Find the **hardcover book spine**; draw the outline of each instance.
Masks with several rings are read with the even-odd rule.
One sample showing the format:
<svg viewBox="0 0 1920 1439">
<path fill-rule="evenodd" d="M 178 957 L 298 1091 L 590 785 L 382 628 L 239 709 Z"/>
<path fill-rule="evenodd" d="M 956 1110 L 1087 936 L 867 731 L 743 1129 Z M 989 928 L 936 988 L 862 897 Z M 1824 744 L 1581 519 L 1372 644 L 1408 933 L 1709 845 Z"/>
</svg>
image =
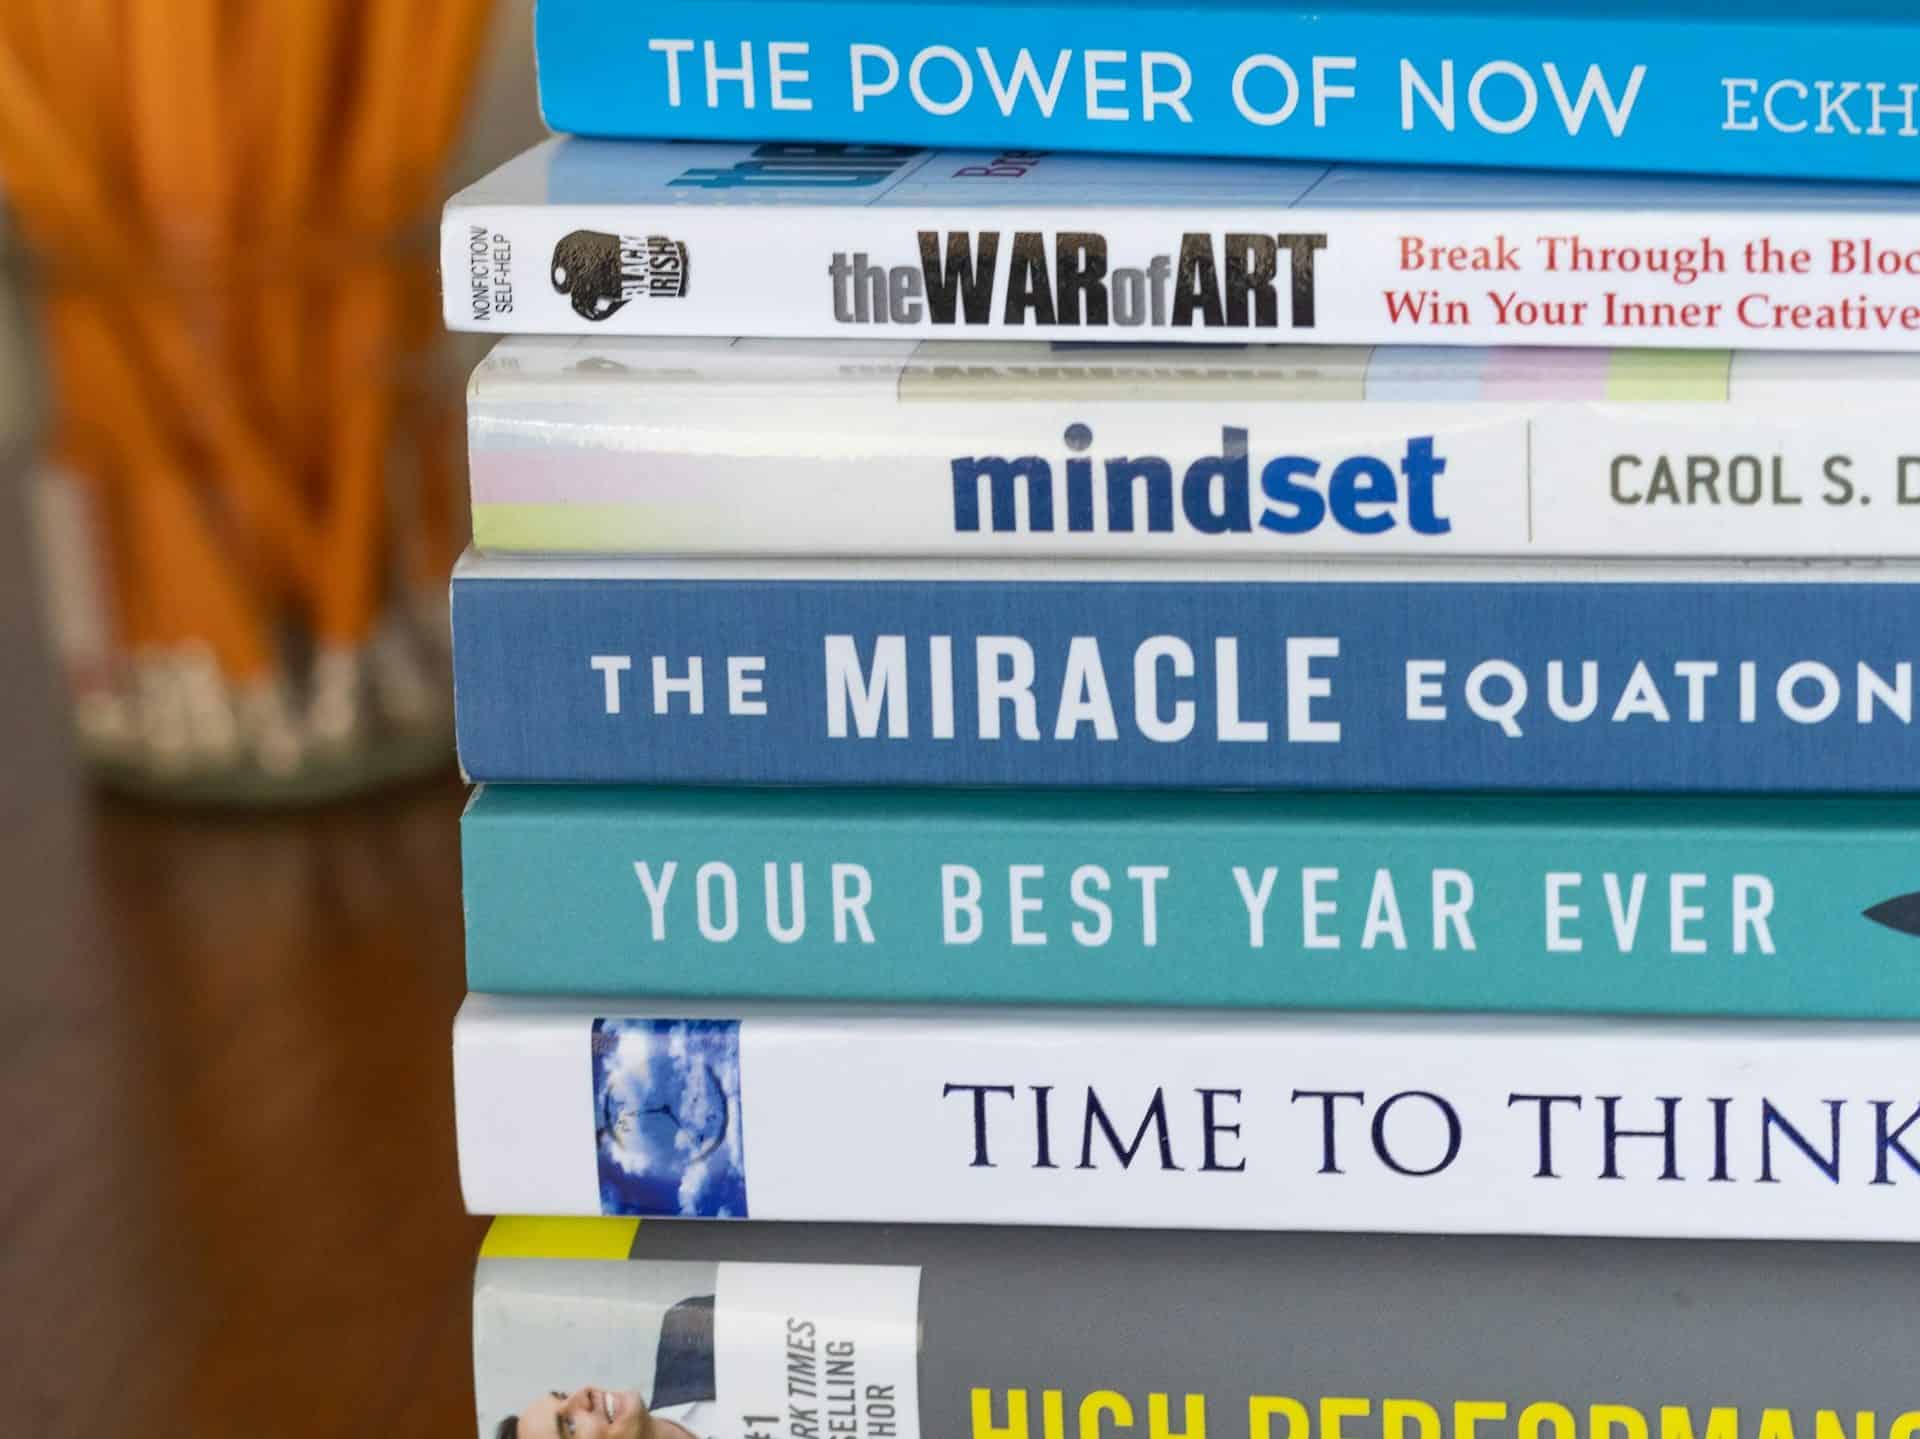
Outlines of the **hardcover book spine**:
<svg viewBox="0 0 1920 1439">
<path fill-rule="evenodd" d="M 1636 206 L 1628 189 L 1619 208 L 1423 208 L 1415 196 L 1402 208 L 1248 206 L 1223 215 L 1218 206 L 1049 206 L 1043 166 L 1021 180 L 1032 203 L 995 190 L 982 205 L 790 204 L 744 214 L 737 204 L 449 204 L 442 225 L 445 321 L 451 328 L 495 333 L 1058 340 L 1119 342 L 1584 346 L 1910 351 L 1920 347 L 1920 307 L 1911 286 L 1920 264 L 1920 210 L 1738 213 Z M 963 171 L 978 154 L 937 157 Z"/>
<path fill-rule="evenodd" d="M 622 807 L 570 803 L 578 791 L 553 790 L 549 804 L 491 805 L 535 797 L 489 790 L 462 821 L 468 978 L 476 992 L 534 994 L 666 993 L 706 998 L 1544 1011 L 1920 1018 L 1914 827 L 1687 823 L 1669 807 L 1603 810 L 1590 803 L 1532 807 L 1511 819 L 1445 818 L 1440 806 L 1344 813 L 1339 805 L 1212 796 L 1210 806 L 1129 795 L 1124 815 L 1097 795 L 1058 804 L 929 793 L 898 797 L 766 791 L 740 802 L 711 794 L 640 793 Z"/>
<path fill-rule="evenodd" d="M 640 383 L 580 401 L 558 383 L 534 400 L 476 395 L 469 409 L 474 543 L 490 553 L 806 556 L 1283 556 L 1292 554 L 1876 557 L 1919 552 L 1883 516 L 1920 496 L 1920 465 L 1894 423 L 1920 382 L 1920 359 L 1881 357 L 1851 380 L 1820 372 L 1817 360 L 1710 351 L 1585 351 L 1445 350 L 1423 371 L 1418 350 L 1395 349 L 1327 370 L 1215 372 L 1207 398 L 1139 400 L 1139 382 L 1077 384 L 1056 355 L 955 357 L 783 395 L 724 375 L 651 393 Z"/>
<path fill-rule="evenodd" d="M 1829 15 L 1769 19 L 1725 9 L 1711 18 L 1625 6 L 1612 16 L 1488 6 L 1487 12 L 1264 6 L 1256 26 L 1235 6 L 1175 4 L 841 3 L 806 7 L 750 0 L 652 5 L 639 15 L 619 0 L 541 0 L 536 36 L 544 114 L 554 129 L 601 136 L 871 142 L 1554 168 L 1906 179 L 1912 175 L 1916 115 L 1905 82 L 1920 71 L 1920 39 L 1888 9 L 1881 24 Z M 1843 75 L 1854 83 L 1814 82 L 1809 77 Z"/>
<path fill-rule="evenodd" d="M 1766 582 L 1730 569 L 1717 582 L 1448 580 L 1351 580 L 1352 568 L 1303 581 L 1187 580 L 1164 568 L 1099 567 L 1100 579 L 1041 579 L 1007 565 L 962 582 L 937 569 L 868 567 L 871 578 L 779 578 L 768 568 L 573 564 L 572 568 L 479 561 L 456 573 L 453 606 L 459 751 L 472 778 L 504 781 L 1759 792 L 1913 791 L 1920 782 L 1920 733 L 1913 726 L 1914 635 L 1920 635 L 1920 586 L 1870 573 Z"/>
<path fill-rule="evenodd" d="M 1068 1010 L 769 1010 L 734 1018 L 667 1000 L 635 1014 L 616 1002 L 475 998 L 465 1004 L 455 1027 L 456 1116 L 463 1189 L 471 1211 L 881 1222 L 991 1222 L 1085 1226 L 1816 1239 L 1920 1239 L 1920 1098 L 1911 1061 L 1920 1033 L 1913 1025 L 1271 1016 Z"/>
<path fill-rule="evenodd" d="M 919 1280 L 907 1308 L 920 1336 L 917 1380 L 902 1383 L 920 1424 L 886 1431 L 889 1413 L 855 1402 L 864 1439 L 1060 1439 L 1066 1435 L 1205 1434 L 1217 1439 L 1606 1439 L 1715 1434 L 1727 1439 L 1807 1439 L 1844 1432 L 1907 1439 L 1920 1430 L 1908 1346 L 1915 1260 L 1888 1246 L 1144 1232 L 1124 1237 L 1070 1230 L 815 1225 L 733 1226 L 513 1219 L 494 1222 L 475 1276 L 475 1367 L 483 1439 L 536 1395 L 582 1383 L 634 1386 L 660 1403 L 674 1397 L 654 1337 L 681 1296 L 712 1294 L 736 1273 L 805 1273 L 814 1287 L 792 1317 L 841 1340 L 877 1285 L 903 1269 Z M 715 1345 L 718 1386 L 786 1359 L 782 1342 L 754 1351 Z M 774 1406 L 767 1439 L 808 1439 L 785 1406 Z M 814 1367 L 800 1354 L 803 1385 Z"/>
</svg>

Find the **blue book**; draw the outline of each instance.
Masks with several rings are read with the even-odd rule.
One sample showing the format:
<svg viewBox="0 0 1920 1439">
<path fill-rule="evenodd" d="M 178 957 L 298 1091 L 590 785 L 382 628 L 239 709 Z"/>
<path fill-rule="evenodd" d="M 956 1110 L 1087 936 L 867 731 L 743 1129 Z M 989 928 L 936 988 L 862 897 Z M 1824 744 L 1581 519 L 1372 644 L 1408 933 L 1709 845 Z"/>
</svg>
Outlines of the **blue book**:
<svg viewBox="0 0 1920 1439">
<path fill-rule="evenodd" d="M 1045 149 L 1805 177 L 1911 179 L 1920 169 L 1920 32 L 1910 0 L 1840 0 L 1814 8 L 1795 0 L 1571 0 L 1545 5 L 1512 0 L 1107 0 L 918 0 L 914 1 L 703 0 L 639 5 L 630 0 L 539 0 L 535 35 L 545 119 L 557 130 L 604 137 L 901 143 L 1022 150 Z M 1030 156 L 1005 156 L 1010 176 Z"/>
<path fill-rule="evenodd" d="M 1787 564 L 1312 563 L 864 562 L 528 561 L 467 556 L 456 570 L 452 594 L 458 736 L 464 766 L 475 780 L 729 784 L 886 784 L 1344 789 L 1911 792 L 1920 788 L 1920 734 L 1913 726 L 1913 664 L 1920 638 L 1920 567 L 1904 564 L 1815 569 Z M 1204 508 L 1234 492 L 1217 474 L 1189 498 Z M 1390 484 L 1359 502 L 1374 514 Z"/>
<path fill-rule="evenodd" d="M 1383 796 L 1157 792 L 755 789 L 500 785 L 481 789 L 461 822 L 468 978 L 473 990 L 501 994 L 680 995 L 693 999 L 1470 1010 L 1920 1019 L 1919 801 L 1527 796 Z"/>
</svg>

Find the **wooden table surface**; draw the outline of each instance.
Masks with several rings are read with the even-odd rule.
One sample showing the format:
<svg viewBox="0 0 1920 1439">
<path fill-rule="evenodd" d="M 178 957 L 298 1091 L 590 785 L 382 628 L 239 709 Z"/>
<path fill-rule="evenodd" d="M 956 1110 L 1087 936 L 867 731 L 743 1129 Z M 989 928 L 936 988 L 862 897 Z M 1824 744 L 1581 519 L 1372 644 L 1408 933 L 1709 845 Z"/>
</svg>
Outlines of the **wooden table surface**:
<svg viewBox="0 0 1920 1439">
<path fill-rule="evenodd" d="M 15 493 L 0 513 L 0 833 L 0 1429 L 36 1439 L 125 1434 L 147 1439 L 362 1439 L 365 1435 L 465 1439 L 474 1433 L 466 1294 L 482 1223 L 465 1217 L 454 1178 L 449 1025 L 463 989 L 456 822 L 463 795 L 454 779 L 308 815 L 253 819 L 197 818 L 91 798 L 70 759 L 22 562 Z"/>
</svg>

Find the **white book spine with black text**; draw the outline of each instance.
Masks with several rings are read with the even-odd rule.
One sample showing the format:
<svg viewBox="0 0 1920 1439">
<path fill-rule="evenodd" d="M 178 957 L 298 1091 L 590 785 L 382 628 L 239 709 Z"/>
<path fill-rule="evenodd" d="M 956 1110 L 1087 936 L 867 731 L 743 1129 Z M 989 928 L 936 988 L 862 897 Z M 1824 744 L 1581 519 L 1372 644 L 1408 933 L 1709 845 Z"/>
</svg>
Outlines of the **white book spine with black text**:
<svg viewBox="0 0 1920 1439">
<path fill-rule="evenodd" d="M 442 233 L 445 316 L 451 328 L 513 333 L 1155 341 L 1898 350 L 1920 349 L 1920 204 L 1899 188 L 1437 172 L 1117 157 L 1023 156 L 904 150 L 831 162 L 755 158 L 760 152 L 860 148 L 559 142 L 527 155 L 448 203 Z"/>
<path fill-rule="evenodd" d="M 455 1026 L 458 1145 L 465 1198 L 474 1212 L 1153 1227 L 1879 1240 L 1920 1240 L 1920 1028 L 1915 1025 L 1111 1011 L 872 1008 L 469 997 Z"/>
</svg>

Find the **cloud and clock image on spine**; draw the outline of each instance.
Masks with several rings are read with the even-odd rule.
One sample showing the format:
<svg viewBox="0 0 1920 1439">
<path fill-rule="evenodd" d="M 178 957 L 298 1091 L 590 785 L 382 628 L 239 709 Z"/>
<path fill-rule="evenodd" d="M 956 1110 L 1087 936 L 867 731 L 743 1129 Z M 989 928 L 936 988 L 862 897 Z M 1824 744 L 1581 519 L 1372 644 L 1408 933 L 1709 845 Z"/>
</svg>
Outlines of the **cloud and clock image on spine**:
<svg viewBox="0 0 1920 1439">
<path fill-rule="evenodd" d="M 622 1215 L 744 1218 L 748 1215 L 743 1137 L 740 1120 L 739 1026 L 737 1021 L 596 1019 L 591 1033 L 597 1158 L 602 1212 Z"/>
</svg>

